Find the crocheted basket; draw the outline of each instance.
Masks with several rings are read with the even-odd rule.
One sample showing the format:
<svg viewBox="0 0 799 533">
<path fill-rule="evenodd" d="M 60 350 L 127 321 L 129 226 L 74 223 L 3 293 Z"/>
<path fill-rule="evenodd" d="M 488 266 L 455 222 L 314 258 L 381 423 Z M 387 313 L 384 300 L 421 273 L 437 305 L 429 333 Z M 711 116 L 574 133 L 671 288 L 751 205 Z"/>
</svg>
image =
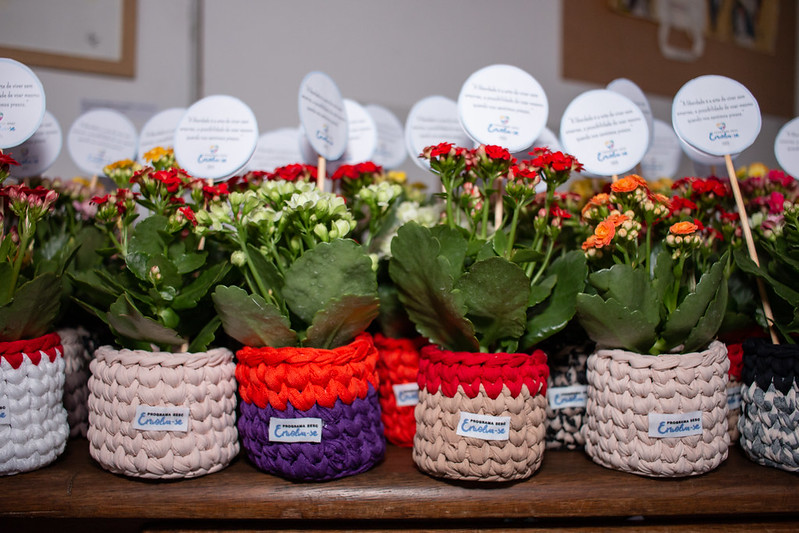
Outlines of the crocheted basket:
<svg viewBox="0 0 799 533">
<path fill-rule="evenodd" d="M 585 443 L 581 430 L 585 413 L 585 393 L 587 389 L 586 376 L 586 361 L 594 343 L 583 345 L 573 345 L 562 348 L 554 357 L 550 357 L 550 376 L 548 382 L 546 416 L 546 449 L 581 449 Z M 554 365 L 553 361 L 563 361 Z"/>
<path fill-rule="evenodd" d="M 371 468 L 384 457 L 385 441 L 377 392 L 378 380 L 376 371 L 377 351 L 370 335 L 362 334 L 348 345 L 333 349 L 246 347 L 237 353 L 238 363 L 236 371 L 242 403 L 239 425 L 243 445 L 251 461 L 261 470 L 290 479 L 305 481 L 323 481 L 361 473 Z"/>
<path fill-rule="evenodd" d="M 101 345 L 95 352 L 95 358 L 90 363 L 91 375 L 89 382 L 89 425 L 88 434 L 90 454 L 106 470 L 127 476 L 156 479 L 193 478 L 225 468 L 240 450 L 235 422 L 236 397 L 235 368 L 232 352 L 221 347 L 200 353 L 171 353 L 121 349 Z"/>
<path fill-rule="evenodd" d="M 4 407 L 0 411 L 0 475 L 10 475 L 37 469 L 52 462 L 64 451 L 69 432 L 67 414 L 62 403 L 65 366 L 60 338 L 55 332 L 34 339 L 5 342 L 0 342 L 0 405 Z"/>
<path fill-rule="evenodd" d="M 393 444 L 403 447 L 411 447 L 416 429 L 414 413 L 415 406 L 418 402 L 418 390 L 417 377 L 419 366 L 419 350 L 427 341 L 422 338 L 411 339 L 403 338 L 391 338 L 378 333 L 374 337 L 374 342 L 378 352 L 377 370 L 379 379 L 379 397 L 386 438 Z"/>
<path fill-rule="evenodd" d="M 617 349 L 599 349 L 589 357 L 587 364 L 588 401 L 583 429 L 586 442 L 585 450 L 596 463 L 609 468 L 652 477 L 680 477 L 701 474 L 714 469 L 727 458 L 729 443 L 727 428 L 727 387 L 729 362 L 725 345 L 715 340 L 707 350 L 699 353 L 643 355 Z"/>
<path fill-rule="evenodd" d="M 88 395 L 89 363 L 91 359 L 91 352 L 89 348 L 90 340 L 89 332 L 81 328 L 62 328 L 57 331 L 62 343 L 65 365 L 65 377 L 63 403 L 67 411 L 70 434 L 70 438 L 81 437 L 86 437 L 88 428 Z"/>
<path fill-rule="evenodd" d="M 728 410 L 728 432 L 730 436 L 730 443 L 734 444 L 738 441 L 740 434 L 738 427 L 738 422 L 741 411 L 742 400 L 741 387 L 742 387 L 741 376 L 743 365 L 743 349 L 741 343 L 734 343 L 732 344 L 727 344 L 728 356 L 730 363 L 730 368 L 728 374 L 729 380 L 727 388 Z"/>
<path fill-rule="evenodd" d="M 749 458 L 760 464 L 794 472 L 799 470 L 799 345 L 772 345 L 763 339 L 752 339 L 744 342 L 743 370 L 742 377 L 742 412 L 739 420 L 740 444 Z"/>
<path fill-rule="evenodd" d="M 523 479 L 532 475 L 540 466 L 545 446 L 546 381 L 549 373 L 544 352 L 537 350 L 532 354 L 450 352 L 431 345 L 421 349 L 419 377 L 419 400 L 415 413 L 417 423 L 412 456 L 419 469 L 433 476 L 459 480 L 500 481 Z"/>
</svg>

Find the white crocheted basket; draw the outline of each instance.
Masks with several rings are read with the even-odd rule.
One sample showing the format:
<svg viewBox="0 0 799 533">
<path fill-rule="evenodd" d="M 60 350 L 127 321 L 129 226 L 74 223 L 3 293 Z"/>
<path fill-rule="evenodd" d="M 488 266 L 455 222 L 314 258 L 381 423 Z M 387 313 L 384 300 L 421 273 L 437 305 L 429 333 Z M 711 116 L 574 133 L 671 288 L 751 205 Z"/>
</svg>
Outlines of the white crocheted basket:
<svg viewBox="0 0 799 533">
<path fill-rule="evenodd" d="M 652 477 L 681 477 L 705 473 L 719 466 L 727 458 L 729 443 L 726 390 L 729 362 L 724 344 L 714 341 L 705 352 L 683 354 L 643 355 L 616 349 L 599 349 L 589 357 L 587 364 L 588 400 L 584 430 L 586 452 L 597 463 L 609 468 Z M 679 418 L 695 413 L 702 423 L 683 423 Z M 669 422 L 657 422 L 653 434 L 650 423 L 665 417 L 660 415 L 675 415 Z M 699 433 L 686 435 L 685 428 L 692 430 Z M 660 433 L 668 435 L 664 438 L 652 436 Z"/>
<path fill-rule="evenodd" d="M 69 432 L 66 412 L 62 403 L 64 379 L 64 368 L 63 349 L 57 334 L 53 333 L 35 339 L 10 342 L 0 342 L 0 404 L 4 405 L 0 413 L 0 475 L 10 475 L 38 469 L 52 462 L 64 451 Z"/>
<path fill-rule="evenodd" d="M 102 346 L 96 350 L 89 381 L 89 426 L 88 435 L 91 456 L 104 468 L 112 472 L 135 477 L 165 479 L 196 477 L 217 471 L 227 466 L 239 451 L 238 435 L 235 423 L 236 396 L 235 365 L 232 352 L 221 347 L 202 353 L 171 353 L 134 350 L 116 350 L 109 346 Z M 188 415 L 182 419 L 185 431 L 172 431 L 149 429 L 135 429 L 146 418 L 157 421 L 157 412 L 188 410 Z"/>
<path fill-rule="evenodd" d="M 89 335 L 87 331 L 81 328 L 62 328 L 57 332 L 61 338 L 65 364 L 65 377 L 63 403 L 67 411 L 71 438 L 80 437 L 86 437 L 88 426 L 88 391 L 89 363 L 91 359 L 91 354 L 87 346 Z"/>
</svg>

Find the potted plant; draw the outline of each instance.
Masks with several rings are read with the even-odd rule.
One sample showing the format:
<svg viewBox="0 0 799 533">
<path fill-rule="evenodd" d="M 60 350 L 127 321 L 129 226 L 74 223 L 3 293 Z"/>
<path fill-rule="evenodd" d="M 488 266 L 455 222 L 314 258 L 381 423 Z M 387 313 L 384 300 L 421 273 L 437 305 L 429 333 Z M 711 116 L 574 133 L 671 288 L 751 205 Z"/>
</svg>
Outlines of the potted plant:
<svg viewBox="0 0 799 533">
<path fill-rule="evenodd" d="M 250 182 L 246 189 L 212 202 L 197 214 L 198 227 L 207 238 L 227 247 L 239 275 L 238 283 L 218 286 L 213 293 L 213 302 L 226 332 L 245 346 L 237 352 L 237 377 L 242 400 L 239 427 L 245 451 L 259 469 L 296 480 L 328 480 L 368 470 L 384 456 L 385 444 L 377 395 L 376 352 L 371 336 L 364 332 L 378 312 L 377 285 L 372 261 L 362 246 L 347 237 L 357 224 L 342 198 L 317 190 L 312 180 L 315 169 L 305 168 L 301 174 L 287 174 L 279 169 L 260 182 Z"/>
<path fill-rule="evenodd" d="M 422 349 L 419 373 L 419 404 L 416 408 L 417 429 L 413 449 L 413 460 L 422 471 L 438 477 L 495 481 L 528 478 L 540 465 L 544 447 L 547 366 L 545 354 L 533 346 L 566 326 L 574 312 L 574 300 L 585 278 L 585 262 L 581 252 L 565 253 L 557 247 L 564 214 L 554 198 L 554 189 L 581 167 L 574 157 L 537 149 L 533 160 L 517 164 L 505 148 L 481 145 L 475 151 L 444 143 L 426 148 L 421 156 L 430 161 L 431 169 L 442 179 L 444 223 L 429 229 L 411 221 L 401 227 L 392 242 L 389 271 L 402 303 L 416 329 L 433 344 Z M 548 183 L 543 205 L 531 210 L 540 173 Z"/>
<path fill-rule="evenodd" d="M 612 183 L 610 194 L 599 194 L 589 201 L 582 218 L 596 229 L 582 245 L 591 266 L 585 291 L 577 296 L 577 318 L 598 347 L 587 361 L 588 399 L 585 427 L 586 451 L 595 462 L 607 467 L 648 476 L 673 477 L 700 474 L 715 468 L 726 458 L 728 446 L 726 385 L 729 363 L 725 346 L 714 338 L 724 316 L 727 302 L 727 251 L 709 261 L 703 272 L 697 251 L 707 244 L 698 224 L 685 220 L 669 225 L 669 229 L 659 233 L 659 221 L 669 216 L 668 198 L 650 192 L 644 179 L 632 174 Z"/>
<path fill-rule="evenodd" d="M 97 347 L 91 365 L 88 436 L 91 456 L 108 471 L 135 477 L 166 479 L 195 477 L 220 470 L 229 464 L 239 451 L 235 420 L 236 404 L 233 353 L 225 347 L 210 348 L 221 320 L 213 313 L 209 291 L 223 279 L 230 266 L 205 247 L 194 229 L 194 213 L 203 203 L 225 192 L 219 187 L 192 178 L 175 166 L 170 151 L 155 156 L 151 165 L 135 170 L 132 161 L 105 169 L 119 187 L 115 192 L 91 199 L 97 207 L 95 221 L 113 245 L 102 252 L 106 258 L 101 267 L 90 272 L 80 271 L 73 273 L 74 282 L 83 288 L 80 304 L 107 325 L 117 344 Z M 148 210 L 149 214 L 138 221 L 137 205 Z M 190 192 L 192 202 L 186 203 L 183 192 Z"/>
<path fill-rule="evenodd" d="M 799 335 L 799 293 L 795 288 L 799 272 L 799 187 L 794 179 L 779 170 L 773 170 L 761 176 L 752 176 L 742 182 L 742 190 L 749 199 L 750 219 L 758 249 L 759 266 L 742 251 L 736 251 L 735 260 L 740 269 L 765 283 L 774 318 L 773 326 L 782 344 L 773 344 L 766 339 L 754 337 L 743 342 L 742 400 L 743 406 L 739 423 L 741 446 L 750 458 L 758 463 L 790 471 L 799 471 L 799 447 L 796 430 L 799 419 L 799 406 L 796 399 L 799 387 L 799 354 L 796 342 Z M 759 320 L 765 326 L 765 318 L 760 314 Z"/>
<path fill-rule="evenodd" d="M 34 250 L 42 244 L 36 241 L 36 226 L 47 216 L 58 196 L 57 192 L 41 187 L 31 188 L 23 184 L 5 184 L 11 165 L 19 164 L 8 154 L 0 153 L 0 474 L 9 475 L 36 469 L 51 463 L 64 451 L 69 432 L 66 412 L 62 403 L 65 365 L 60 337 L 51 329 L 59 311 L 62 275 L 74 250 L 68 251 L 61 263 L 34 261 Z"/>
</svg>

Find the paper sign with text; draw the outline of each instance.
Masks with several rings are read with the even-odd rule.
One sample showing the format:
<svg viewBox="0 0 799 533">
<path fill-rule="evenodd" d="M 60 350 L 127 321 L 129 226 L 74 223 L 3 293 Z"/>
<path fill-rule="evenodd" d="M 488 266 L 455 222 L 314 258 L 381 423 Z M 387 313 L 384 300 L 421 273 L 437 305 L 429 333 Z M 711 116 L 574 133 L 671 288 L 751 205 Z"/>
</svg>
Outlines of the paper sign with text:
<svg viewBox="0 0 799 533">
<path fill-rule="evenodd" d="M 461 126 L 458 116 L 457 103 L 450 99 L 442 96 L 430 96 L 419 101 L 411 108 L 405 126 L 405 140 L 409 156 L 416 164 L 425 169 L 429 169 L 429 162 L 418 157 L 427 146 L 435 145 L 446 142 L 466 148 L 472 148 L 474 143 Z"/>
<path fill-rule="evenodd" d="M 46 106 L 46 100 L 43 87 L 39 79 L 31 69 L 25 65 L 12 59 L 6 58 L 0 58 L 0 150 L 15 147 L 21 144 L 37 131 L 44 117 Z"/>
<path fill-rule="evenodd" d="M 47 110 L 40 126 L 34 134 L 23 143 L 13 149 L 12 154 L 19 166 L 10 166 L 10 176 L 18 178 L 23 178 L 41 175 L 55 162 L 61 151 L 63 139 L 61 127 L 57 119 Z"/>
<path fill-rule="evenodd" d="M 382 106 L 371 104 L 364 107 L 375 122 L 377 130 L 377 145 L 372 159 L 374 163 L 388 169 L 393 169 L 399 167 L 407 157 L 404 141 L 404 127 L 394 113 Z"/>
<path fill-rule="evenodd" d="M 784 171 L 793 176 L 794 178 L 799 179 L 799 116 L 786 124 L 781 128 L 776 137 L 774 150 L 777 161 Z"/>
<path fill-rule="evenodd" d="M 90 175 L 102 175 L 104 167 L 121 160 L 135 160 L 138 141 L 136 130 L 132 122 L 124 115 L 117 111 L 103 108 L 91 110 L 78 117 L 69 130 L 67 137 L 67 146 L 70 156 L 75 164 L 82 170 Z"/>
<path fill-rule="evenodd" d="M 171 108 L 162 111 L 152 116 L 143 126 L 139 136 L 138 161 L 143 164 L 145 163 L 144 154 L 157 147 L 167 148 L 174 148 L 175 142 L 175 134 L 179 123 L 183 116 L 186 112 L 186 108 Z"/>
<path fill-rule="evenodd" d="M 317 154 L 322 156 L 327 160 L 335 160 L 340 158 L 346 149 L 348 140 L 348 119 L 341 93 L 332 78 L 322 72 L 314 71 L 306 75 L 300 85 L 298 100 L 300 121 L 311 145 Z"/>
</svg>

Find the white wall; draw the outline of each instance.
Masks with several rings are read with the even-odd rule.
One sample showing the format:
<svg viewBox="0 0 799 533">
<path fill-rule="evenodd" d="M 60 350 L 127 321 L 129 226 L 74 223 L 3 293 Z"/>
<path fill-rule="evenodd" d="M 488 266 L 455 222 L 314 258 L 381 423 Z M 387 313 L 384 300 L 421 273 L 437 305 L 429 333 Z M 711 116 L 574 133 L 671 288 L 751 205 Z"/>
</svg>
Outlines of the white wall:
<svg viewBox="0 0 799 533">
<path fill-rule="evenodd" d="M 393 110 L 403 122 L 412 104 L 429 95 L 439 94 L 455 99 L 463 82 L 475 70 L 494 63 L 513 64 L 531 73 L 544 86 L 550 102 L 549 128 L 557 132 L 561 114 L 573 98 L 596 85 L 566 81 L 560 77 L 562 3 L 550 0 L 335 0 L 281 1 L 277 0 L 139 0 L 137 51 L 137 77 L 133 80 L 34 67 L 45 86 L 49 109 L 57 116 L 65 132 L 81 111 L 82 102 L 99 99 L 148 110 L 190 105 L 199 96 L 224 93 L 239 97 L 255 111 L 260 131 L 298 125 L 297 90 L 302 79 L 310 70 L 322 70 L 334 78 L 344 96 L 364 104 L 375 103 Z M 773 141 L 785 119 L 766 116 L 757 142 L 738 159 L 737 165 L 759 160 L 774 166 Z M 195 45 L 192 22 L 195 9 L 202 13 L 199 43 L 203 59 L 199 73 L 194 72 Z M 649 95 L 655 117 L 670 121 L 671 98 Z M 48 175 L 70 176 L 79 172 L 64 151 Z M 403 167 L 412 179 L 423 179 L 423 173 L 409 160 Z M 681 172 L 692 173 L 691 165 L 685 160 Z M 140 128 L 144 119 L 134 120 Z"/>
</svg>

